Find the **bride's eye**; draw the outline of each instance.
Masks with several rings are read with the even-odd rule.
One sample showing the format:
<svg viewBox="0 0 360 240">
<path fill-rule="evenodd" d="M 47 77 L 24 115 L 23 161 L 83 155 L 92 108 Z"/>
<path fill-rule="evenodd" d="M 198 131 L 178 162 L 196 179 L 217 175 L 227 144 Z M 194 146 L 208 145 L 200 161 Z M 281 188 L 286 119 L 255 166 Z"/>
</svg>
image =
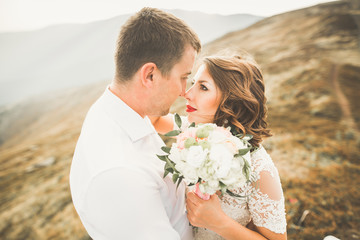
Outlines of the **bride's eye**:
<svg viewBox="0 0 360 240">
<path fill-rule="evenodd" d="M 195 84 L 195 80 L 194 79 L 191 81 L 191 85 L 194 85 Z"/>
<path fill-rule="evenodd" d="M 208 89 L 205 85 L 201 84 L 200 85 L 200 89 L 204 91 L 207 91 Z"/>
</svg>

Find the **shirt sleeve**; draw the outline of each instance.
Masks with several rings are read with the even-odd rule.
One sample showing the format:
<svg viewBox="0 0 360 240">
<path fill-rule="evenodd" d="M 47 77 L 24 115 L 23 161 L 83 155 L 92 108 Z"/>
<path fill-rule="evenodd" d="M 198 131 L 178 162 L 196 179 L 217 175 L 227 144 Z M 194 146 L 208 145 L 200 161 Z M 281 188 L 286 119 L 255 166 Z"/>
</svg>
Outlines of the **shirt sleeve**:
<svg viewBox="0 0 360 240">
<path fill-rule="evenodd" d="M 165 210 L 160 194 L 159 189 L 155 181 L 150 178 L 147 174 L 135 169 L 121 168 L 116 168 L 101 173 L 94 178 L 90 184 L 84 201 L 86 221 L 96 229 L 95 235 L 102 236 L 98 238 L 89 233 L 94 239 L 130 239 L 139 240 L 147 239 L 151 240 L 166 239 L 181 239 L 178 233 L 172 226 Z"/>
</svg>

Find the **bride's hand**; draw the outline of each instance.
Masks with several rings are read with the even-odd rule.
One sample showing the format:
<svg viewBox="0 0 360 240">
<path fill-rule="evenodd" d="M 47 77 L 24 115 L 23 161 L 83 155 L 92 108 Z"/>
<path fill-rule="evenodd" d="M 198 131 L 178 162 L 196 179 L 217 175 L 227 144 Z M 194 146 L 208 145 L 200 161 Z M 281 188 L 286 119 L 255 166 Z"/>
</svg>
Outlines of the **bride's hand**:
<svg viewBox="0 0 360 240">
<path fill-rule="evenodd" d="M 197 196 L 194 192 L 188 192 L 186 202 L 187 216 L 190 223 L 194 226 L 211 229 L 218 227 L 222 223 L 223 219 L 227 217 L 221 208 L 220 200 L 216 194 L 211 195 L 210 200 L 203 200 Z"/>
</svg>

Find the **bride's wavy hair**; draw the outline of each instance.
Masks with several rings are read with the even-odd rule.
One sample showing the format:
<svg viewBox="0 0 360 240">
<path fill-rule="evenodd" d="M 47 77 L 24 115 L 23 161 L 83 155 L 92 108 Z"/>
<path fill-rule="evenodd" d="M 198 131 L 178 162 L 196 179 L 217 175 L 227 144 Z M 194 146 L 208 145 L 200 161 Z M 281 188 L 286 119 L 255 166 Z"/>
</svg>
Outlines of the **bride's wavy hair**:
<svg viewBox="0 0 360 240">
<path fill-rule="evenodd" d="M 213 56 L 211 57 L 206 57 L 203 61 L 209 73 L 212 77 L 215 83 L 222 93 L 220 104 L 214 116 L 214 121 L 217 125 L 226 127 L 231 126 L 239 133 L 246 134 L 250 134 L 254 137 L 249 142 L 254 146 L 258 148 L 264 137 L 268 137 L 273 136 L 268 128 L 267 117 L 267 112 L 265 92 L 265 88 L 262 74 L 255 61 L 237 56 L 227 57 Z"/>
</svg>

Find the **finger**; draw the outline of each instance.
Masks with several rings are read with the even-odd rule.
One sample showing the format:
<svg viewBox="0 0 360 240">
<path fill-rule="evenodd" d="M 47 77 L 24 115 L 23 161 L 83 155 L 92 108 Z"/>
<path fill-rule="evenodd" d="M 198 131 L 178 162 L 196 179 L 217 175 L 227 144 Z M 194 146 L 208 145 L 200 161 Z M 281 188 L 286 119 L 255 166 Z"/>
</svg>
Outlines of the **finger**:
<svg viewBox="0 0 360 240">
<path fill-rule="evenodd" d="M 192 208 L 187 205 L 186 207 L 187 211 L 187 218 L 191 224 L 191 225 L 195 226 L 195 215 Z"/>
<path fill-rule="evenodd" d="M 216 193 L 210 196 L 210 200 L 215 200 L 219 198 L 217 194 Z"/>
<path fill-rule="evenodd" d="M 187 195 L 187 199 L 196 205 L 199 205 L 201 202 L 201 198 L 197 196 L 194 192 L 189 192 Z"/>
<path fill-rule="evenodd" d="M 194 211 L 196 208 L 197 207 L 194 203 L 189 200 L 187 200 L 186 203 L 186 209 L 188 209 L 188 211 L 194 212 Z"/>
<path fill-rule="evenodd" d="M 186 210 L 188 214 L 192 214 L 193 212 L 193 211 L 192 207 L 188 204 L 186 204 Z"/>
<path fill-rule="evenodd" d="M 194 214 L 192 209 L 188 206 L 186 206 L 187 212 L 187 217 L 190 222 L 192 222 Z"/>
</svg>

